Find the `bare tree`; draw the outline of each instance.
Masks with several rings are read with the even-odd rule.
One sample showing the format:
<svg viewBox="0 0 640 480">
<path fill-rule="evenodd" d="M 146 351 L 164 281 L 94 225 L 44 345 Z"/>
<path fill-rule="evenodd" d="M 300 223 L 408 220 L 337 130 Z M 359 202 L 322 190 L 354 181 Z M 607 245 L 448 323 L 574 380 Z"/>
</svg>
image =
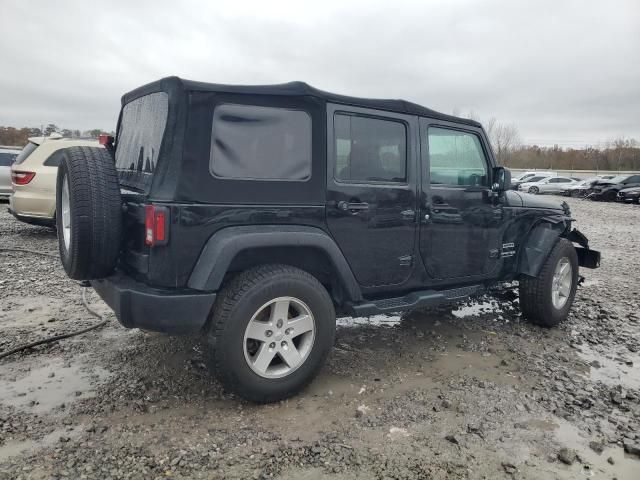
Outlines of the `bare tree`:
<svg viewBox="0 0 640 480">
<path fill-rule="evenodd" d="M 498 161 L 501 165 L 505 165 L 509 159 L 512 152 L 520 146 L 521 141 L 518 129 L 515 124 L 505 124 L 497 122 L 495 118 L 491 118 L 484 127 L 486 131 L 495 153 Z"/>
</svg>

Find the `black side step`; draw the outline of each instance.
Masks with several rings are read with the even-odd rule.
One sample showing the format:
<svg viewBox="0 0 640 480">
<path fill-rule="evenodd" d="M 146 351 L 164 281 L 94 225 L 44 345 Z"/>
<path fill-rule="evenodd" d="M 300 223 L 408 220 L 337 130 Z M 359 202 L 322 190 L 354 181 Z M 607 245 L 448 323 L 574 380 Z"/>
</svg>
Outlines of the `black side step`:
<svg viewBox="0 0 640 480">
<path fill-rule="evenodd" d="M 461 299 L 481 292 L 485 290 L 484 285 L 474 285 L 464 287 L 440 291 L 430 290 L 419 291 L 410 293 L 402 297 L 398 297 L 367 301 L 357 304 L 350 305 L 351 313 L 355 316 L 369 316 L 389 312 L 396 312 L 434 306 Z"/>
</svg>

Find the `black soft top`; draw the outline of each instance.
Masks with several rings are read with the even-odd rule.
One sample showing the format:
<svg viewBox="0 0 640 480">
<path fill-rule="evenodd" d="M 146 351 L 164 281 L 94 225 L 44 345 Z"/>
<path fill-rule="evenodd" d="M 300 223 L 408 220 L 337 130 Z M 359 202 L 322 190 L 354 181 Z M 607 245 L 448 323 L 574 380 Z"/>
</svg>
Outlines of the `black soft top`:
<svg viewBox="0 0 640 480">
<path fill-rule="evenodd" d="M 181 79 L 175 76 L 171 76 L 149 83 L 123 95 L 122 100 L 122 106 L 135 99 L 153 92 L 164 91 L 169 93 L 183 91 L 218 92 L 257 95 L 304 96 L 317 97 L 328 102 L 382 110 L 421 116 L 481 127 L 480 123 L 474 120 L 447 115 L 408 101 L 392 99 L 374 99 L 346 96 L 323 91 L 315 88 L 304 82 L 296 81 L 282 84 L 266 85 L 231 85 L 208 83 Z"/>
</svg>

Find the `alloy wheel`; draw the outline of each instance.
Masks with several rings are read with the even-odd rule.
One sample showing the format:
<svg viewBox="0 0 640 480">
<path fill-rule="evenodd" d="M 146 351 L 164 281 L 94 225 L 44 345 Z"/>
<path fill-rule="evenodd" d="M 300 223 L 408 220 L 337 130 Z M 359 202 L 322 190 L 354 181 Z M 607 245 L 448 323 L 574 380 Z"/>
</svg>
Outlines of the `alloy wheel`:
<svg viewBox="0 0 640 480">
<path fill-rule="evenodd" d="M 270 379 L 288 376 L 303 364 L 312 350 L 315 338 L 316 329 L 314 317 L 307 305 L 299 299 L 292 297 L 279 297 L 269 301 L 259 308 L 253 316 L 246 327 L 243 344 L 244 356 L 250 368 L 259 376 Z"/>
</svg>

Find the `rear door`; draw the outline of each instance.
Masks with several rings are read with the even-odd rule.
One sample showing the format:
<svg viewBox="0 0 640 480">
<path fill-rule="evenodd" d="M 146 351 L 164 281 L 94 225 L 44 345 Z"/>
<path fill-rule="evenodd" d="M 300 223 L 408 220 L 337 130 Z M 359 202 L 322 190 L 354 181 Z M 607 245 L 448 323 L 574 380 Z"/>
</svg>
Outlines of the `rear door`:
<svg viewBox="0 0 640 480">
<path fill-rule="evenodd" d="M 416 227 L 416 202 L 417 122 L 415 117 L 367 109 L 329 104 L 327 115 L 328 162 L 327 175 L 327 222 L 330 231 L 351 267 L 357 280 L 362 287 L 400 286 L 410 278 L 413 267 Z"/>
</svg>

